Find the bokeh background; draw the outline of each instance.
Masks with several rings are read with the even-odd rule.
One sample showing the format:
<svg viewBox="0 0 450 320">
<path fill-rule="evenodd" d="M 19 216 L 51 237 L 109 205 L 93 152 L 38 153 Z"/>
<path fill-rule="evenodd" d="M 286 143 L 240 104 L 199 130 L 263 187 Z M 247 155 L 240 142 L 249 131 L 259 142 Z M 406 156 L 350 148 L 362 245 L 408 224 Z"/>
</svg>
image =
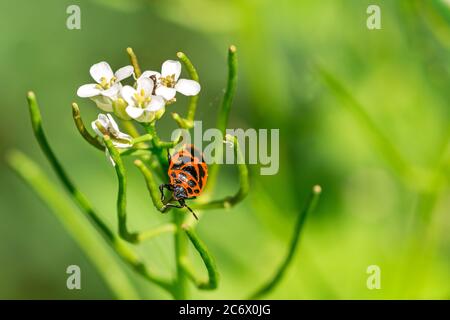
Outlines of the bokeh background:
<svg viewBox="0 0 450 320">
<path fill-rule="evenodd" d="M 116 176 L 103 155 L 84 143 L 73 125 L 70 107 L 72 101 L 79 102 L 85 122 L 92 120 L 98 111 L 92 102 L 75 97 L 78 86 L 91 81 L 87 70 L 94 63 L 105 59 L 115 69 L 128 63 L 125 47 L 133 47 L 144 69 L 158 70 L 163 60 L 174 59 L 177 51 L 185 51 L 197 67 L 201 79 L 202 89 L 197 117 L 211 127 L 225 87 L 227 46 L 236 44 L 239 56 L 239 85 L 229 124 L 231 128 L 280 128 L 280 170 L 276 176 L 260 176 L 257 166 L 251 168 L 252 189 L 248 198 L 230 211 L 216 210 L 203 217 L 197 231 L 215 255 L 222 276 L 219 289 L 213 292 L 192 291 L 193 298 L 244 298 L 271 275 L 285 254 L 296 217 L 312 186 L 318 182 L 324 190 L 317 210 L 309 219 L 303 233 L 299 250 L 283 280 L 267 298 L 280 299 L 363 299 L 450 298 L 450 196 L 449 191 L 450 5 L 448 0 L 326 0 L 320 1 L 270 0 L 62 1 L 28 1 L 0 2 L 0 68 L 1 72 L 0 163 L 0 299 L 115 298 L 103 278 L 56 217 L 24 183 L 7 167 L 4 156 L 9 150 L 18 148 L 37 161 L 56 183 L 55 178 L 33 138 L 24 95 L 31 89 L 36 92 L 41 105 L 44 123 L 51 144 L 79 187 L 87 194 L 111 226 L 115 228 Z M 170 218 L 153 211 L 143 180 L 129 161 L 131 179 L 129 193 L 130 230 L 139 230 L 158 225 Z M 154 268 L 169 275 L 174 269 L 171 237 L 166 235 L 138 248 Z M 168 295 L 153 285 L 146 283 L 123 266 L 142 297 L 166 299 Z M 217 197 L 233 192 L 237 187 L 236 169 L 230 166 L 221 173 Z M 69 291 L 66 287 L 66 266 L 78 264 L 82 271 L 82 290 Z M 366 9 L 370 3 L 381 7 L 382 30 L 368 30 Z M 66 8 L 73 3 L 81 7 L 81 30 L 68 30 Z M 367 290 L 368 265 L 378 265 L 381 269 L 381 290 Z M 165 134 L 176 126 L 168 116 L 159 124 Z M 181 100 L 172 109 L 183 114 L 186 100 Z M 204 272 L 197 256 L 193 256 L 199 271 Z"/>
</svg>

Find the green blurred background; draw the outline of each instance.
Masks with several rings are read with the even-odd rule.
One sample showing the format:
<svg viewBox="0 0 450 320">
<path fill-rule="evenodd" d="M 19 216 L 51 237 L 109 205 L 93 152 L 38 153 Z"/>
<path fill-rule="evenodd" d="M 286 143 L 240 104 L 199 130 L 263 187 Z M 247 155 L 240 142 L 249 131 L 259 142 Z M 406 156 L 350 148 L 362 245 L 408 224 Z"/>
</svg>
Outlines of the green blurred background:
<svg viewBox="0 0 450 320">
<path fill-rule="evenodd" d="M 193 298 L 244 298 L 270 276 L 285 255 L 296 217 L 312 185 L 319 183 L 324 190 L 318 207 L 307 223 L 298 252 L 284 279 L 268 299 L 450 298 L 450 196 L 449 192 L 450 6 L 446 0 L 399 1 L 331 0 L 316 1 L 280 0 L 99 1 L 26 1 L 0 2 L 0 69 L 2 73 L 0 133 L 0 147 L 3 155 L 10 149 L 18 148 L 40 163 L 52 178 L 56 180 L 33 138 L 24 95 L 29 90 L 35 91 L 41 105 L 44 125 L 52 145 L 77 184 L 91 199 L 111 226 L 115 228 L 116 176 L 103 155 L 87 145 L 78 134 L 73 124 L 70 107 L 72 100 L 80 104 L 85 121 L 92 121 L 98 111 L 92 102 L 75 97 L 78 86 L 91 81 L 87 70 L 94 63 L 105 59 L 115 69 L 128 63 L 125 47 L 133 47 L 144 69 L 157 70 L 165 59 L 174 59 L 177 51 L 185 51 L 199 70 L 202 89 L 197 117 L 211 127 L 225 87 L 227 46 L 236 44 L 239 56 L 239 86 L 229 124 L 231 128 L 280 128 L 280 171 L 276 176 L 260 176 L 257 166 L 251 168 L 252 188 L 248 199 L 230 211 L 216 210 L 203 217 L 197 231 L 215 256 L 222 277 L 219 289 L 213 292 L 192 291 Z M 3 156 L 0 165 L 0 298 L 63 298 L 115 298 L 101 276 L 53 214 L 7 166 Z M 131 177 L 129 192 L 130 230 L 158 225 L 169 219 L 153 210 L 143 181 L 131 163 L 127 162 Z M 171 237 L 164 236 L 138 248 L 154 268 L 168 274 L 174 271 Z M 145 298 L 170 298 L 167 294 L 123 267 Z M 217 197 L 231 193 L 237 188 L 237 174 L 232 166 L 222 170 Z M 82 290 L 67 290 L 65 269 L 70 264 L 80 265 L 82 272 Z M 382 30 L 367 30 L 366 10 L 369 4 L 377 4 L 381 7 Z M 66 8 L 73 3 L 81 7 L 81 30 L 68 30 Z M 368 265 L 378 265 L 381 269 L 381 290 L 367 290 Z M 168 116 L 159 122 L 166 139 L 175 125 Z M 181 100 L 172 110 L 185 114 L 185 100 Z M 204 272 L 197 256 L 193 256 L 199 271 Z"/>
</svg>

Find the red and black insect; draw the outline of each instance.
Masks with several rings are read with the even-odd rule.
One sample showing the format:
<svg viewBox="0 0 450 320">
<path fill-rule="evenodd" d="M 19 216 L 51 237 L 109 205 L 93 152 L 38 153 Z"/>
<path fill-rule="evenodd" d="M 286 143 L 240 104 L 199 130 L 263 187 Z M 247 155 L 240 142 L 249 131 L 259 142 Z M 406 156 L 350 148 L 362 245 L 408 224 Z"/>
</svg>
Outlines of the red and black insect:
<svg viewBox="0 0 450 320">
<path fill-rule="evenodd" d="M 208 175 L 207 165 L 204 161 L 203 154 L 192 144 L 185 145 L 185 146 L 173 156 L 171 156 L 168 150 L 168 157 L 169 167 L 168 172 L 170 183 L 160 185 L 159 187 L 161 194 L 161 200 L 164 201 L 164 188 L 166 188 L 170 191 L 172 191 L 173 200 L 178 201 L 179 205 L 175 205 L 170 203 L 165 204 L 165 206 L 170 207 L 181 208 L 185 207 L 198 219 L 192 209 L 186 205 L 185 200 L 188 199 L 195 199 L 203 190 L 206 184 Z"/>
</svg>

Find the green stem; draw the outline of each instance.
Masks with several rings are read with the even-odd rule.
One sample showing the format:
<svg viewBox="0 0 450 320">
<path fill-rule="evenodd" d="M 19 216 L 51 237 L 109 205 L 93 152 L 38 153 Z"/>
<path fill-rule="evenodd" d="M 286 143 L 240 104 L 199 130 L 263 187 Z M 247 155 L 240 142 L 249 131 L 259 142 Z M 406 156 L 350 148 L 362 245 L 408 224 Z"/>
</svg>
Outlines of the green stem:
<svg viewBox="0 0 450 320">
<path fill-rule="evenodd" d="M 150 196 L 152 200 L 154 206 L 157 210 L 161 212 L 165 212 L 164 205 L 160 198 L 160 194 L 158 186 L 151 171 L 146 167 L 142 161 L 138 159 L 139 160 L 135 160 L 134 164 L 136 165 L 143 175 L 145 179 Z"/>
<path fill-rule="evenodd" d="M 74 201 L 80 208 L 84 212 L 89 216 L 94 224 L 111 246 L 125 262 L 131 266 L 136 271 L 149 281 L 155 283 L 172 294 L 172 283 L 155 274 L 142 263 L 134 252 L 127 247 L 124 242 L 119 239 L 108 227 L 93 208 L 85 196 L 75 186 L 57 159 L 48 142 L 42 127 L 42 123 L 40 111 L 35 96 L 33 92 L 29 92 L 27 97 L 32 125 L 35 136 L 44 154 L 63 185 Z"/>
<path fill-rule="evenodd" d="M 273 277 L 251 295 L 249 299 L 256 299 L 261 297 L 267 294 L 274 289 L 281 280 L 284 274 L 291 262 L 295 254 L 299 241 L 301 233 L 305 223 L 307 217 L 314 209 L 318 201 L 321 191 L 321 187 L 317 185 L 313 187 L 310 197 L 304 208 L 301 212 L 298 218 L 294 231 L 293 237 L 287 254 L 285 258 L 281 264 L 278 268 Z"/>
<path fill-rule="evenodd" d="M 223 136 L 225 136 L 225 132 L 227 124 L 228 124 L 229 114 L 234 96 L 236 91 L 237 83 L 237 48 L 233 45 L 229 47 L 228 54 L 228 78 L 227 85 L 226 89 L 219 112 L 218 117 L 217 124 L 217 128 L 221 131 Z"/>
<path fill-rule="evenodd" d="M 176 231 L 176 227 L 177 226 L 172 223 L 168 223 L 163 225 L 147 231 L 141 232 L 137 235 L 138 241 L 138 242 L 142 242 L 146 240 L 152 239 L 162 234 L 167 233 L 173 233 Z"/>
<path fill-rule="evenodd" d="M 41 169 L 31 160 L 19 151 L 13 151 L 7 155 L 8 164 L 26 183 L 30 185 L 39 196 L 52 210 L 72 236 L 77 242 L 96 267 L 102 277 L 119 299 L 138 299 L 139 296 L 128 277 L 115 257 L 86 217 L 79 214 L 73 207 L 65 195 L 60 193 L 56 186 L 49 180 Z"/>
<path fill-rule="evenodd" d="M 190 99 L 188 106 L 188 111 L 187 118 L 182 120 L 185 120 L 184 124 L 186 127 L 188 129 L 193 127 L 193 122 L 195 118 L 196 109 L 197 109 L 198 100 L 199 96 L 195 95 L 196 96 L 191 96 Z M 198 74 L 195 68 L 189 58 L 183 52 L 179 52 L 178 51 L 177 56 L 179 58 L 186 68 L 192 80 L 194 80 L 198 82 L 200 82 Z"/>
<path fill-rule="evenodd" d="M 103 222 L 91 209 L 86 198 L 84 196 L 74 185 L 60 164 L 49 145 L 42 127 L 41 116 L 34 92 L 29 92 L 27 96 L 29 106 L 29 110 L 34 134 L 41 148 L 51 165 L 62 182 L 69 192 L 80 206 L 82 210 L 86 212 L 94 221 L 99 228 L 107 238 L 111 239 L 115 238 L 113 234 Z"/>
<path fill-rule="evenodd" d="M 152 135 L 148 134 L 144 134 L 146 135 L 139 136 L 137 137 L 132 140 L 132 144 L 136 144 L 147 141 L 152 140 Z"/>
<path fill-rule="evenodd" d="M 98 149 L 104 152 L 105 148 L 100 142 L 99 142 L 97 138 L 91 135 L 87 130 L 82 120 L 79 108 L 77 104 L 73 102 L 72 107 L 72 113 L 75 124 L 79 132 L 86 141 L 93 146 Z"/>
<path fill-rule="evenodd" d="M 119 151 L 121 156 L 134 156 L 143 158 L 144 157 L 150 157 L 152 153 L 151 152 L 149 149 L 149 148 L 140 149 L 136 148 L 129 148 L 131 149 L 121 150 Z"/>
<path fill-rule="evenodd" d="M 135 126 L 132 121 L 120 119 L 120 122 L 125 131 L 134 138 L 138 138 L 140 135 L 140 133 L 139 132 Z"/>
<path fill-rule="evenodd" d="M 153 145 L 152 151 L 156 156 L 161 166 L 163 175 L 167 171 L 168 167 L 167 154 L 167 149 L 172 148 L 178 144 L 181 141 L 182 137 L 181 135 L 177 140 L 168 142 L 161 140 L 158 135 L 156 129 L 155 122 L 149 124 L 145 123 L 142 124 L 144 128 L 147 132 L 149 134 L 153 137 L 152 141 Z"/>
<path fill-rule="evenodd" d="M 127 226 L 126 194 L 127 182 L 127 178 L 126 174 L 125 167 L 118 151 L 114 146 L 109 136 L 104 136 L 105 144 L 115 164 L 114 168 L 116 172 L 118 180 L 117 212 L 118 220 L 118 231 L 121 238 L 129 242 L 133 243 L 137 243 L 137 233 L 129 233 Z"/>
<path fill-rule="evenodd" d="M 141 69 L 139 65 L 137 57 L 131 47 L 128 47 L 126 50 L 129 56 L 130 61 L 134 69 L 135 76 L 138 78 L 140 77 L 141 73 Z"/>
<path fill-rule="evenodd" d="M 221 132 L 224 138 L 226 133 L 226 128 L 228 124 L 230 110 L 236 90 L 237 86 L 237 80 L 238 76 L 237 69 L 238 64 L 237 61 L 237 48 L 233 45 L 229 47 L 228 54 L 228 73 L 227 84 L 223 99 L 221 104 L 217 118 L 216 126 Z M 210 166 L 209 171 L 209 180 L 207 190 L 207 192 L 212 192 L 216 184 L 219 167 L 216 162 Z M 222 148 L 215 157 L 219 158 L 222 157 L 223 153 Z"/>
<path fill-rule="evenodd" d="M 109 152 L 112 158 L 115 163 L 115 167 L 119 183 L 117 206 L 119 230 L 119 234 L 123 239 L 132 243 L 139 243 L 145 240 L 147 240 L 165 232 L 173 232 L 175 229 L 175 225 L 171 224 L 166 225 L 142 232 L 129 232 L 127 226 L 126 192 L 127 182 L 126 170 L 118 150 L 114 146 L 109 136 L 105 136 L 104 139 Z M 147 183 L 154 192 L 152 197 L 155 207 L 161 205 L 160 207 L 156 207 L 162 212 L 165 212 L 162 207 L 162 203 L 159 199 L 159 203 L 155 197 L 157 194 L 155 189 L 157 189 L 156 184 L 153 179 L 153 177 L 149 177 L 151 174 L 149 170 L 144 165 L 141 160 L 136 160 L 135 163 L 141 170 L 146 178 Z"/>
<path fill-rule="evenodd" d="M 203 261 L 208 273 L 208 281 L 201 280 L 196 277 L 192 267 L 189 265 L 187 260 L 183 262 L 183 266 L 185 271 L 194 283 L 199 289 L 208 290 L 212 290 L 217 288 L 219 279 L 219 274 L 216 265 L 215 260 L 208 250 L 206 246 L 200 239 L 192 228 L 190 228 L 186 225 L 182 226 L 191 242 L 194 246 L 200 255 Z"/>
<path fill-rule="evenodd" d="M 239 174 L 240 187 L 236 194 L 219 200 L 215 200 L 204 203 L 193 204 L 191 208 L 202 209 L 230 208 L 243 200 L 247 195 L 249 191 L 250 186 L 249 184 L 248 169 L 241 151 L 238 141 L 237 137 L 226 135 L 226 140 L 233 143 L 234 151 L 237 156 L 237 162 Z"/>
<path fill-rule="evenodd" d="M 174 287 L 174 298 L 178 300 L 182 300 L 187 299 L 188 293 L 188 284 L 189 276 L 184 268 L 184 263 L 188 258 L 188 240 L 185 236 L 182 230 L 182 226 L 184 221 L 185 214 L 179 210 L 174 210 L 173 222 L 178 227 L 174 235 L 175 252 L 176 272 L 176 281 Z"/>
</svg>

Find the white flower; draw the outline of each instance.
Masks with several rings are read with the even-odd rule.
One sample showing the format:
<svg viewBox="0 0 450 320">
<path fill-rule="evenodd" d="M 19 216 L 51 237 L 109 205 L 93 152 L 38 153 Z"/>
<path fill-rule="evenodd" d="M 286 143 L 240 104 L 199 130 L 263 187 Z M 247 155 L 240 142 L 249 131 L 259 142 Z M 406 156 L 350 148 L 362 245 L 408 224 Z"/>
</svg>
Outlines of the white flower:
<svg viewBox="0 0 450 320">
<path fill-rule="evenodd" d="M 117 99 L 121 88 L 120 81 L 129 77 L 133 74 L 134 68 L 130 65 L 118 69 L 114 74 L 110 66 L 107 62 L 103 61 L 93 65 L 90 69 L 90 74 L 97 83 L 87 84 L 80 86 L 77 91 L 77 95 L 80 97 L 86 97 L 90 98 L 96 102 L 97 106 L 104 111 L 109 112 L 113 112 L 112 102 Z"/>
<path fill-rule="evenodd" d="M 110 114 L 99 114 L 97 120 L 93 121 L 91 125 L 96 134 L 101 138 L 101 141 L 103 141 L 103 136 L 108 135 L 111 139 L 112 144 L 117 148 L 124 149 L 132 147 L 132 137 L 129 135 L 121 132 L 117 124 L 113 118 Z M 107 148 L 105 150 L 107 158 L 109 159 L 113 166 L 115 166 L 115 163 L 111 157 L 109 152 Z"/>
<path fill-rule="evenodd" d="M 198 94 L 200 90 L 200 85 L 197 81 L 186 79 L 179 79 L 181 71 L 181 62 L 172 60 L 166 60 L 162 65 L 161 73 L 153 71 L 145 71 L 140 77 L 147 78 L 152 78 L 156 80 L 156 85 L 155 94 L 163 97 L 167 101 L 172 100 L 175 96 L 177 91 L 186 96 L 194 96 Z"/>
<path fill-rule="evenodd" d="M 136 89 L 130 86 L 124 86 L 121 90 L 121 95 L 128 105 L 125 110 L 130 117 L 140 122 L 150 122 L 154 119 L 157 112 L 165 107 L 165 102 L 163 98 L 152 94 L 153 93 L 154 85 L 153 80 L 141 76 L 136 83 Z"/>
</svg>

